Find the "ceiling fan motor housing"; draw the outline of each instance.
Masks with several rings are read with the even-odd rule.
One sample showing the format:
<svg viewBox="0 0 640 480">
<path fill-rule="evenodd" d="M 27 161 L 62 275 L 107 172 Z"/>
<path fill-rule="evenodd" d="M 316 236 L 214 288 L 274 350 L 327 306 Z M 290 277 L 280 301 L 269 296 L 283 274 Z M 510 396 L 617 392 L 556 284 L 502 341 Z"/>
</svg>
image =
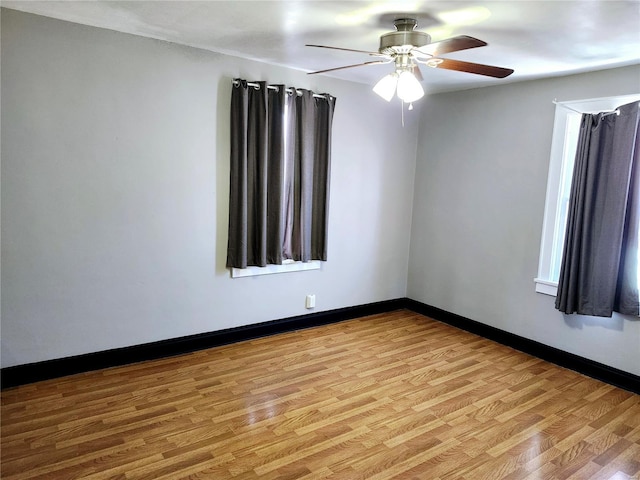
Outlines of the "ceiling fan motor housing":
<svg viewBox="0 0 640 480">
<path fill-rule="evenodd" d="M 430 43 L 431 37 L 427 33 L 414 30 L 417 25 L 417 20 L 409 18 L 400 18 L 393 21 L 397 31 L 384 34 L 380 37 L 380 43 L 379 52 L 387 54 L 394 52 L 397 53 L 407 53 L 399 51 L 402 46 L 420 47 Z"/>
</svg>

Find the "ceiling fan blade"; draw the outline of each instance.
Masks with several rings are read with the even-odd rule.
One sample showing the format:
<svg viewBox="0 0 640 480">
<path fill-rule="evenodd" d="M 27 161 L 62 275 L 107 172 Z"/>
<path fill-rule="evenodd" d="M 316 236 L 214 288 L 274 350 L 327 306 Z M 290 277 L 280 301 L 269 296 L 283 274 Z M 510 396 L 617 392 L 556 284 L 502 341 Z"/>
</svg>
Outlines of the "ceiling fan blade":
<svg viewBox="0 0 640 480">
<path fill-rule="evenodd" d="M 499 67 L 467 62 L 456 60 L 439 58 L 430 60 L 426 64 L 435 68 L 439 68 L 464 72 L 498 78 L 504 78 L 512 74 L 515 70 Z"/>
<path fill-rule="evenodd" d="M 488 45 L 487 43 L 481 40 L 468 36 L 462 35 L 440 41 L 431 43 L 423 46 L 414 48 L 411 52 L 419 52 L 428 55 L 435 56 L 467 49 L 480 47 Z"/>
<path fill-rule="evenodd" d="M 308 72 L 309 75 L 322 73 L 339 70 L 369 65 L 390 63 L 390 60 L 375 60 L 377 61 L 372 61 L 356 64 L 338 67 L 321 70 L 320 71 Z"/>
<path fill-rule="evenodd" d="M 352 49 L 337 47 L 328 46 L 311 44 L 306 44 L 305 46 L 309 47 L 313 47 L 331 49 L 336 50 L 353 52 L 358 53 L 362 53 L 374 56 L 387 56 L 387 55 L 376 52 L 367 51 Z"/>
</svg>

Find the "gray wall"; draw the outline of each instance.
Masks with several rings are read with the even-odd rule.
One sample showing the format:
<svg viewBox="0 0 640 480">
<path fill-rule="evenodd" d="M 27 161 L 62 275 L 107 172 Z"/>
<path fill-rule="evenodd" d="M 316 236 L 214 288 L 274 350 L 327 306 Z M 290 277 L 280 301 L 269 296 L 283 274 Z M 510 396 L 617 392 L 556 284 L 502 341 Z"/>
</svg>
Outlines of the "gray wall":
<svg viewBox="0 0 640 480">
<path fill-rule="evenodd" d="M 405 296 L 636 374 L 640 374 L 640 322 L 629 318 L 599 319 L 563 316 L 553 309 L 553 298 L 534 293 L 554 108 L 552 101 L 638 92 L 640 67 L 430 96 L 421 103 L 423 121 L 400 126 L 398 105 L 375 101 L 367 87 L 185 47 L 2 9 L 1 35 L 2 207 L 2 367 L 114 348 L 304 314 L 304 295 L 317 294 L 317 312 Z M 335 119 L 331 195 L 329 260 L 321 270 L 232 280 L 224 267 L 228 209 L 228 104 L 233 76 L 328 91 L 338 97 Z"/>
<path fill-rule="evenodd" d="M 418 145 L 408 285 L 408 297 L 481 322 L 635 374 L 640 374 L 640 321 L 636 318 L 617 316 L 611 319 L 563 315 L 554 309 L 554 297 L 535 293 L 533 280 L 537 273 L 551 139 L 555 107 L 551 102 L 635 93 L 640 90 L 640 67 L 635 66 L 586 74 L 432 96 L 424 103 Z"/>
<path fill-rule="evenodd" d="M 316 294 L 316 311 L 405 297 L 418 114 L 402 129 L 398 106 L 372 101 L 370 88 L 195 49 L 2 9 L 1 80 L 2 118 L 2 367 L 79 354 L 305 314 L 305 294 Z M 228 109 L 232 79 L 237 76 L 329 92 L 337 96 L 331 186 L 329 260 L 321 270 L 235 279 L 224 268 L 227 235 L 229 154 Z"/>
</svg>

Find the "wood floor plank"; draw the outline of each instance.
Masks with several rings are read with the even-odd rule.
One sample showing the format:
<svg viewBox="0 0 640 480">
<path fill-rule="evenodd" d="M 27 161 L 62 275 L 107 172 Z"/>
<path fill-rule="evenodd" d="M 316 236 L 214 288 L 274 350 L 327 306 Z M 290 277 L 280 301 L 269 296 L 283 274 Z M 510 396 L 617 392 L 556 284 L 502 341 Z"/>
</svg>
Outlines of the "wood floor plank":
<svg viewBox="0 0 640 480">
<path fill-rule="evenodd" d="M 214 348 L 189 354 L 15 387 L 2 391 L 0 477 L 10 480 L 60 479 L 280 479 L 389 479 L 480 480 L 567 479 L 640 480 L 640 396 L 603 383 L 406 310 L 401 310 Z"/>
</svg>

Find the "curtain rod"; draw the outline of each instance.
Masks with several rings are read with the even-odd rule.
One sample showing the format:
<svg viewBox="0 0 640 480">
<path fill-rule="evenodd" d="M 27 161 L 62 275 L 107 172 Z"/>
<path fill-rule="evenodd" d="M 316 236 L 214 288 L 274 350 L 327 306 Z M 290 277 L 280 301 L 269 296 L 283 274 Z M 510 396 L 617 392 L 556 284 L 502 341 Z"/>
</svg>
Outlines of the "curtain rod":
<svg viewBox="0 0 640 480">
<path fill-rule="evenodd" d="M 553 103 L 558 103 L 562 104 L 571 103 L 582 103 L 597 102 L 610 99 L 611 97 L 615 97 L 619 99 L 623 102 L 628 102 L 626 101 L 632 102 L 640 99 L 640 94 L 636 93 L 635 94 L 619 95 L 603 97 L 585 99 L 581 99 L 562 101 L 557 101 L 557 99 L 554 99 Z"/>
<path fill-rule="evenodd" d="M 553 99 L 552 103 L 572 111 L 576 113 L 583 114 L 588 112 L 581 111 L 576 109 L 569 106 L 564 102 L 559 102 Z M 620 115 L 620 111 L 619 109 L 615 109 L 615 110 L 600 112 L 603 116 L 607 116 L 611 114 L 615 114 L 619 116 Z"/>
<path fill-rule="evenodd" d="M 290 88 L 286 88 L 285 91 L 290 94 L 296 93 L 298 95 L 302 95 L 302 91 L 296 89 Z M 247 86 L 254 87 L 257 91 L 260 87 L 260 84 L 252 82 L 247 82 Z M 267 85 L 267 88 L 270 90 L 278 91 L 280 87 L 273 85 Z M 325 98 L 327 96 L 313 93 L 313 98 Z M 233 85 L 237 86 L 240 84 L 239 80 L 232 80 Z"/>
<path fill-rule="evenodd" d="M 582 103 L 599 101 L 608 98 L 603 96 L 602 98 L 586 100 L 569 101 L 563 102 L 558 101 L 555 99 L 551 102 L 554 104 L 580 114 L 587 113 L 587 112 L 581 111 L 569 106 L 568 103 Z M 605 116 L 612 114 L 620 115 L 620 111 L 618 107 L 614 110 L 598 112 Z M 639 96 L 635 94 L 633 95 L 627 95 L 619 98 L 636 98 Z M 640 102 L 638 106 L 640 109 Z"/>
</svg>

